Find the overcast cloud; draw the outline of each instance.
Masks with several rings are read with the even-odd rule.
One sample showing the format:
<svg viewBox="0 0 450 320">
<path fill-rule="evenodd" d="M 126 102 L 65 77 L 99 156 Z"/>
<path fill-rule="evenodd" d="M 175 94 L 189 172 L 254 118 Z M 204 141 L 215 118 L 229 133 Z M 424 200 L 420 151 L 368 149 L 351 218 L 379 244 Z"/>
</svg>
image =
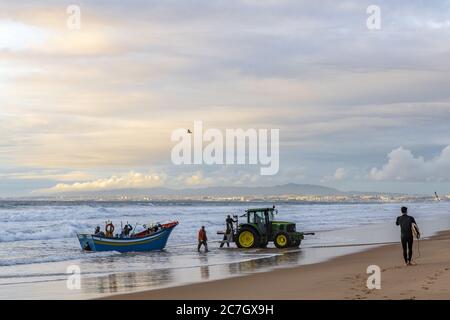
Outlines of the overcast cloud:
<svg viewBox="0 0 450 320">
<path fill-rule="evenodd" d="M 371 1 L 275 1 L 271 0 L 185 1 L 79 1 L 82 16 L 80 32 L 66 29 L 66 6 L 59 1 L 21 1 L 17 3 L 0 0 L 0 196 L 25 195 L 44 190 L 53 192 L 77 188 L 99 189 L 121 186 L 147 187 L 153 185 L 171 186 L 296 183 L 320 183 L 348 190 L 450 193 L 449 158 L 450 134 L 450 1 L 378 1 L 382 17 L 381 30 L 368 30 L 366 26 L 366 10 Z M 280 128 L 280 172 L 277 176 L 261 177 L 255 167 L 188 166 L 178 167 L 170 164 L 171 132 L 178 128 L 190 128 L 195 120 L 202 120 L 208 128 Z"/>
</svg>

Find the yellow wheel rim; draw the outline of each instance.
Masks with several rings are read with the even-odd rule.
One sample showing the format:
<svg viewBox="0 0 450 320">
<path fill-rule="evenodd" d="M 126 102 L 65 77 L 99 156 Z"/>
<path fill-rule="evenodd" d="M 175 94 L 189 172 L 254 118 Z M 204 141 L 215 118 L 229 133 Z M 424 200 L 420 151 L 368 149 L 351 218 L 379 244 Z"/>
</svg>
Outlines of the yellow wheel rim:
<svg viewBox="0 0 450 320">
<path fill-rule="evenodd" d="M 283 246 L 285 246 L 287 242 L 287 237 L 284 235 L 278 235 L 276 239 L 278 245 Z"/>
<path fill-rule="evenodd" d="M 249 231 L 244 231 L 240 233 L 239 238 L 239 242 L 241 246 L 245 248 L 249 248 L 253 246 L 255 240 L 254 237 L 253 233 Z"/>
</svg>

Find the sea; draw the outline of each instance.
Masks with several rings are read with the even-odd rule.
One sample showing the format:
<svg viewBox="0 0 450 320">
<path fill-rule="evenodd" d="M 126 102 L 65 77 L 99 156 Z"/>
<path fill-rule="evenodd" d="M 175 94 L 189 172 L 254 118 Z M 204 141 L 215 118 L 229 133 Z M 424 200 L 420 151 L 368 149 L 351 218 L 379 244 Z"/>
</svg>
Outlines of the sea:
<svg viewBox="0 0 450 320">
<path fill-rule="evenodd" d="M 314 235 L 307 235 L 299 248 L 280 250 L 271 245 L 266 249 L 237 249 L 233 243 L 230 248 L 219 248 L 219 242 L 223 237 L 216 232 L 225 230 L 225 219 L 227 215 L 242 215 L 247 208 L 272 207 L 273 203 L 255 202 L 236 202 L 164 201 L 158 202 L 142 201 L 0 201 L 0 299 L 88 299 L 123 293 L 162 288 L 243 275 L 275 269 L 321 262 L 334 257 L 364 250 L 372 246 L 382 245 L 399 241 L 399 231 L 395 221 L 403 205 L 408 207 L 411 215 L 415 217 L 424 239 L 440 231 L 450 229 L 450 201 L 438 201 L 395 203 L 276 203 L 276 220 L 296 222 L 298 231 L 314 232 Z M 128 222 L 138 230 L 143 226 L 177 220 L 179 224 L 172 233 L 164 251 L 139 253 L 99 252 L 85 252 L 80 249 L 75 233 L 92 233 L 97 225 L 103 227 L 109 219 L 118 228 Z M 197 253 L 197 232 L 203 224 L 206 228 L 209 240 L 210 253 Z"/>
</svg>

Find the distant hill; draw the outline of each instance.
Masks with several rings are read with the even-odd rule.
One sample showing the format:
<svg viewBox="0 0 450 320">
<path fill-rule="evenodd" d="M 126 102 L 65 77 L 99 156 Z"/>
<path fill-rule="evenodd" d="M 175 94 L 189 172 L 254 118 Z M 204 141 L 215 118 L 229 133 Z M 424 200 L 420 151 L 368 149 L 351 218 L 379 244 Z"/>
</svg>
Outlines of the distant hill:
<svg viewBox="0 0 450 320">
<path fill-rule="evenodd" d="M 164 188 L 160 187 L 141 189 L 126 189 L 108 190 L 84 192 L 79 192 L 61 193 L 57 195 L 64 196 L 102 197 L 128 196 L 126 197 L 177 196 L 187 197 L 192 196 L 269 196 L 292 195 L 318 195 L 322 196 L 329 195 L 344 195 L 346 193 L 336 189 L 318 185 L 289 183 L 289 184 L 261 187 L 230 186 L 191 188 L 177 189 Z"/>
</svg>

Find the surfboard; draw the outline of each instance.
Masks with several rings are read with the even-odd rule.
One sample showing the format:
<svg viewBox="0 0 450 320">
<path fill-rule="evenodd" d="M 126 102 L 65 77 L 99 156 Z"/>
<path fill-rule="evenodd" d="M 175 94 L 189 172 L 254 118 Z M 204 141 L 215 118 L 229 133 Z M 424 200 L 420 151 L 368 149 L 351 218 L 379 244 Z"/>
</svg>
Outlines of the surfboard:
<svg viewBox="0 0 450 320">
<path fill-rule="evenodd" d="M 414 222 L 411 227 L 412 229 L 413 237 L 417 239 L 420 239 L 420 232 L 418 227 Z"/>
</svg>

